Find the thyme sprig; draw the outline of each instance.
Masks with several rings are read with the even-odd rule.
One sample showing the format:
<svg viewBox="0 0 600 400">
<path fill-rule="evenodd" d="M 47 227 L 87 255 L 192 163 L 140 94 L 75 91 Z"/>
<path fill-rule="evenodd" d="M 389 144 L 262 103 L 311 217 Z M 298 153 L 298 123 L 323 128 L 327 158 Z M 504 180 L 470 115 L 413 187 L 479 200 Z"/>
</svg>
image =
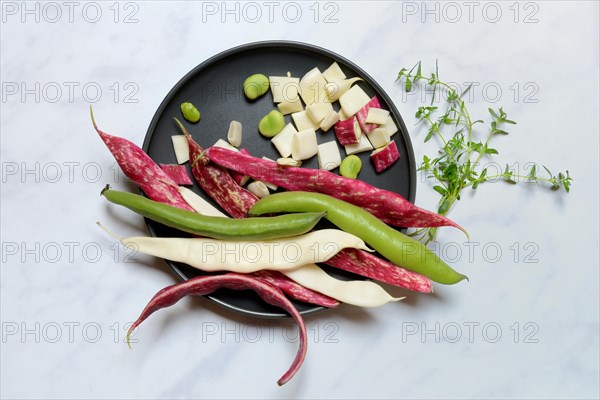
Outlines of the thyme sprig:
<svg viewBox="0 0 600 400">
<path fill-rule="evenodd" d="M 463 98 L 473 86 L 469 85 L 461 94 L 450 84 L 440 80 L 437 61 L 435 71 L 429 76 L 422 75 L 421 61 L 410 69 L 401 68 L 396 81 L 404 81 L 404 89 L 409 93 L 418 83 L 425 84 L 432 89 L 431 104 L 418 107 L 415 115 L 419 123 L 425 123 L 428 129 L 424 141 L 427 142 L 433 138 L 439 139 L 441 146 L 435 157 L 424 155 L 422 164 L 418 170 L 424 172 L 428 179 L 433 179 L 437 183 L 432 187 L 441 197 L 438 204 L 438 213 L 445 217 L 460 198 L 461 190 L 470 187 L 475 191 L 482 183 L 495 182 L 500 180 L 513 184 L 519 182 L 547 184 L 553 190 L 563 189 L 569 193 L 572 179 L 568 171 L 555 174 L 543 166 L 549 177 L 543 177 L 538 174 L 538 169 L 534 163 L 527 175 L 521 175 L 512 171 L 508 164 L 501 174 L 488 175 L 488 169 L 479 165 L 482 158 L 497 155 L 499 151 L 490 146 L 491 139 L 499 135 L 507 135 L 508 126 L 515 125 L 515 121 L 509 119 L 502 107 L 496 110 L 488 107 L 490 124 L 484 129 L 485 120 L 472 118 Z M 427 242 L 435 239 L 437 228 L 422 228 L 412 234 Z M 437 96 L 445 95 L 445 107 L 441 109 L 434 105 Z M 483 140 L 476 139 L 483 136 Z"/>
</svg>

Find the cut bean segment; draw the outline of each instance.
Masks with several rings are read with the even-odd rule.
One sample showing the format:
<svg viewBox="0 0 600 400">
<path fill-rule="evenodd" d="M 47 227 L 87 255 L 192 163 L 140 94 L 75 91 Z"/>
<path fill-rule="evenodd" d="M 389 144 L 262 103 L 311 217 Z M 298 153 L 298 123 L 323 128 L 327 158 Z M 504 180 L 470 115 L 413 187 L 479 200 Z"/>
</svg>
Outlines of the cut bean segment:
<svg viewBox="0 0 600 400">
<path fill-rule="evenodd" d="M 389 115 L 389 111 L 383 109 L 377 108 L 371 107 L 373 108 L 370 108 L 366 117 L 366 122 L 372 124 L 379 124 L 377 125 L 383 124 L 386 122 Z"/>
<path fill-rule="evenodd" d="M 127 333 L 127 342 L 129 346 L 131 333 L 145 320 L 156 311 L 173 305 L 183 298 L 189 295 L 207 295 L 221 288 L 236 290 L 245 290 L 250 289 L 256 292 L 265 302 L 283 309 L 291 315 L 298 325 L 300 332 L 300 345 L 293 363 L 277 382 L 280 386 L 288 382 L 299 370 L 305 358 L 307 349 L 307 335 L 304 321 L 293 305 L 283 294 L 280 290 L 271 284 L 262 281 L 254 277 L 238 274 L 229 273 L 224 275 L 204 276 L 196 277 L 184 282 L 169 286 L 164 288 L 154 295 Z"/>
<path fill-rule="evenodd" d="M 395 142 L 393 141 L 381 148 L 376 150 L 372 153 L 370 157 L 374 165 L 376 172 L 379 173 L 385 170 L 390 167 L 398 160 L 400 156 Z"/>
<path fill-rule="evenodd" d="M 280 153 L 282 157 L 286 158 L 291 156 L 292 152 L 292 139 L 294 135 L 297 131 L 292 123 L 288 123 L 280 133 L 270 140 Z"/>
<path fill-rule="evenodd" d="M 367 133 L 378 127 L 378 125 L 369 123 L 366 122 L 367 117 L 371 108 L 381 108 L 379 100 L 375 95 L 369 102 L 360 109 L 356 114 L 357 119 L 361 129 L 365 133 Z"/>
<path fill-rule="evenodd" d="M 320 169 L 328 170 L 332 170 L 336 168 L 340 165 L 341 161 L 341 157 L 339 151 L 338 144 L 334 141 L 330 141 L 318 145 L 318 161 Z"/>
<path fill-rule="evenodd" d="M 178 164 L 182 164 L 189 161 L 189 147 L 186 139 L 184 135 L 174 135 L 171 137 L 176 159 Z"/>
<path fill-rule="evenodd" d="M 181 186 L 177 187 L 179 192 L 186 202 L 193 210 L 202 215 L 220 217 L 227 217 L 225 214 L 212 205 L 206 200 L 191 190 Z"/>
<path fill-rule="evenodd" d="M 320 127 L 320 129 L 324 132 L 328 131 L 330 129 L 339 121 L 340 117 L 338 112 L 332 110 L 321 122 Z"/>
<path fill-rule="evenodd" d="M 388 133 L 384 130 L 380 128 L 376 128 L 367 134 L 367 137 L 371 144 L 372 144 L 373 148 L 378 149 L 387 145 L 390 141 Z"/>
<path fill-rule="evenodd" d="M 325 78 L 327 82 L 331 82 L 338 81 L 342 80 L 346 78 L 346 76 L 341 69 L 338 63 L 334 61 L 322 74 L 324 78 Z"/>
<path fill-rule="evenodd" d="M 346 115 L 350 116 L 354 115 L 366 105 L 369 103 L 370 99 L 369 97 L 360 86 L 354 85 L 339 98 L 340 103 L 341 107 Z"/>
<path fill-rule="evenodd" d="M 342 95 L 349 91 L 353 84 L 358 81 L 362 81 L 362 78 L 355 77 L 357 78 L 345 79 L 343 80 L 330 82 L 325 85 L 325 90 L 330 101 L 334 101 L 339 100 Z"/>
<path fill-rule="evenodd" d="M 340 144 L 344 146 L 358 143 L 362 132 L 355 117 L 352 117 L 346 120 L 342 120 L 338 121 L 335 125 L 335 133 L 338 140 Z"/>
<path fill-rule="evenodd" d="M 293 135 L 292 140 L 292 158 L 298 160 L 305 160 L 310 158 L 317 154 L 318 150 L 317 138 L 314 130 L 310 129 L 306 129 L 298 132 Z"/>
<path fill-rule="evenodd" d="M 373 150 L 373 146 L 364 133 L 361 133 L 358 143 L 355 144 L 345 145 L 344 148 L 347 155 L 357 154 L 363 152 Z"/>
</svg>

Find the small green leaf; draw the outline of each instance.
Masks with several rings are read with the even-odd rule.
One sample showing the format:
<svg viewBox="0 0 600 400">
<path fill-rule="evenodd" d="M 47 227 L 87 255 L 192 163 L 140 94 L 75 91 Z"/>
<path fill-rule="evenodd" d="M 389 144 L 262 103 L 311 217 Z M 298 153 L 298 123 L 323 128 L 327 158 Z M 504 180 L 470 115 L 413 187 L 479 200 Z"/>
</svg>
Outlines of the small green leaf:
<svg viewBox="0 0 600 400">
<path fill-rule="evenodd" d="M 430 128 L 427 135 L 424 140 L 424 142 L 428 142 L 433 136 L 435 132 L 435 131 L 432 126 L 432 128 Z"/>
<path fill-rule="evenodd" d="M 443 196 L 444 195 L 448 194 L 447 193 L 446 189 L 438 185 L 437 185 L 433 187 L 434 190 Z"/>
<path fill-rule="evenodd" d="M 438 209 L 438 213 L 441 214 L 445 214 L 448 210 L 450 206 L 450 202 L 448 198 L 447 197 L 443 197 L 441 201 Z"/>
<path fill-rule="evenodd" d="M 498 154 L 498 151 L 495 149 L 491 148 L 487 148 L 485 151 L 485 154 Z"/>
<path fill-rule="evenodd" d="M 412 83 L 410 79 L 408 78 L 407 77 L 405 84 L 405 90 L 406 92 L 410 92 L 412 88 Z"/>
<path fill-rule="evenodd" d="M 529 173 L 529 177 L 531 178 L 535 178 L 536 174 L 536 165 L 534 164 L 531 169 Z"/>
<path fill-rule="evenodd" d="M 472 87 L 473 84 L 470 84 L 460 95 L 459 97 L 461 98 L 465 97 L 463 96 L 468 93 Z"/>
<path fill-rule="evenodd" d="M 498 116 L 495 111 L 491 108 L 488 108 L 489 113 L 495 118 L 496 118 L 497 120 Z"/>
</svg>

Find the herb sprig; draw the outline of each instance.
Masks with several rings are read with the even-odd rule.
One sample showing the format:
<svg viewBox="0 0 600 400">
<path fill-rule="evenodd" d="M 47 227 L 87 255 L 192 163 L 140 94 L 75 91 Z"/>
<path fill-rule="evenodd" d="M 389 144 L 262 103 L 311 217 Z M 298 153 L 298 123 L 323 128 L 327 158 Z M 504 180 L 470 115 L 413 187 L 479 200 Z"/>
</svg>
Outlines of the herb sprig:
<svg viewBox="0 0 600 400">
<path fill-rule="evenodd" d="M 553 190 L 563 189 L 569 193 L 572 179 L 567 171 L 554 174 L 545 166 L 543 166 L 549 177 L 542 177 L 534 163 L 527 175 L 522 175 L 512 172 L 508 164 L 502 174 L 488 175 L 488 168 L 481 169 L 480 161 L 485 157 L 491 157 L 498 154 L 498 150 L 490 146 L 491 139 L 499 135 L 507 135 L 507 127 L 517 123 L 509 119 L 502 107 L 496 110 L 488 108 L 490 122 L 487 128 L 482 128 L 485 123 L 482 119 L 473 120 L 463 98 L 473 86 L 469 85 L 461 94 L 451 85 L 439 79 L 438 65 L 436 60 L 435 72 L 428 76 L 422 75 L 421 62 L 419 62 L 409 70 L 403 67 L 398 74 L 397 81 L 404 81 L 404 89 L 409 93 L 418 83 L 425 84 L 432 89 L 431 104 L 419 107 L 415 115 L 419 119 L 418 123 L 425 123 L 428 128 L 424 141 L 427 142 L 435 137 L 441 142 L 441 147 L 436 155 L 431 157 L 424 154 L 420 171 L 424 171 L 428 179 L 434 179 L 437 183 L 432 187 L 441 196 L 438 206 L 438 213 L 445 217 L 460 198 L 461 190 L 470 187 L 474 190 L 481 184 L 501 180 L 513 184 L 521 180 L 528 183 L 545 183 Z M 427 242 L 435 239 L 437 228 L 422 228 L 412 234 Z M 440 97 L 440 92 L 445 92 L 445 109 L 440 109 L 434 105 L 436 94 Z M 482 135 L 482 131 L 488 131 L 483 140 L 478 140 Z"/>
</svg>

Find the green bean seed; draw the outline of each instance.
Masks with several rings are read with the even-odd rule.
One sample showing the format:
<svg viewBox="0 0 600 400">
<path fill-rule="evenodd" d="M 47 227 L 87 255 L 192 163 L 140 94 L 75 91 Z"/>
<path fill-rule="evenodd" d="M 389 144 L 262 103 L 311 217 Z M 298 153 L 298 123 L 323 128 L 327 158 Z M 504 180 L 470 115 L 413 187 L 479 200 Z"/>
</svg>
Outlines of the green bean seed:
<svg viewBox="0 0 600 400">
<path fill-rule="evenodd" d="M 362 208 L 324 194 L 294 191 L 288 192 L 276 193 L 259 200 L 250 210 L 249 215 L 260 215 L 268 213 L 293 212 L 326 212 L 325 218 L 341 229 L 360 238 L 386 258 L 397 265 L 421 274 L 439 283 L 446 284 L 455 284 L 468 277 L 455 271 L 434 253 L 421 243 L 392 228 Z"/>
<path fill-rule="evenodd" d="M 259 123 L 259 132 L 264 136 L 269 138 L 273 137 L 282 131 L 285 125 L 284 115 L 275 109 L 261 119 Z"/>
<path fill-rule="evenodd" d="M 195 123 L 199 121 L 201 117 L 201 115 L 199 111 L 192 103 L 188 102 L 185 102 L 181 104 L 181 110 L 184 118 L 188 121 L 192 123 Z"/>
<path fill-rule="evenodd" d="M 362 167 L 362 162 L 358 156 L 354 155 L 347 156 L 341 163 L 339 170 L 341 175 L 348 178 L 356 179 Z"/>
<path fill-rule="evenodd" d="M 259 97 L 263 95 L 268 91 L 269 87 L 269 81 L 268 77 L 262 74 L 255 74 L 250 76 L 244 81 L 243 88 L 245 96 L 250 100 L 254 100 Z"/>
<path fill-rule="evenodd" d="M 101 193 L 111 202 L 125 207 L 143 216 L 168 226 L 190 233 L 211 238 L 226 240 L 232 239 L 239 240 L 270 240 L 300 235 L 310 231 L 325 214 L 324 212 L 298 213 L 273 217 L 268 217 L 233 219 L 225 217 L 217 217 L 207 216 L 154 201 L 142 196 L 131 193 L 113 190 L 107 187 Z"/>
</svg>

